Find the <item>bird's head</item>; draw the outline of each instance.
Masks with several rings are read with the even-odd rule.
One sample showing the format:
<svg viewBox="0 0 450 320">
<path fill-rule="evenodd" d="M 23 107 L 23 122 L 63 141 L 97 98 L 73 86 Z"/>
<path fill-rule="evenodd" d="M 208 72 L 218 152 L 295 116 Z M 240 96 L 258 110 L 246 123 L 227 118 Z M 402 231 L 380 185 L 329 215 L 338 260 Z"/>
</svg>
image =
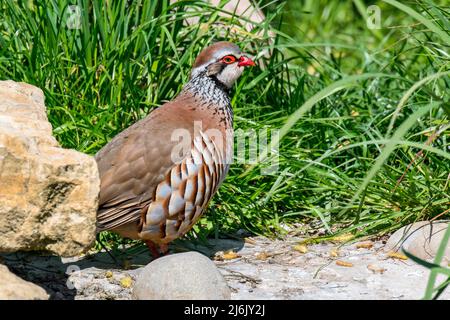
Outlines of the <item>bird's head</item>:
<svg viewBox="0 0 450 320">
<path fill-rule="evenodd" d="M 191 78 L 192 78 L 200 74 L 204 74 L 210 77 L 214 77 L 221 83 L 228 88 L 231 88 L 243 71 L 245 66 L 254 66 L 255 64 L 252 59 L 243 54 L 238 46 L 230 42 L 222 41 L 209 46 L 202 51 L 196 59 L 191 72 Z"/>
</svg>

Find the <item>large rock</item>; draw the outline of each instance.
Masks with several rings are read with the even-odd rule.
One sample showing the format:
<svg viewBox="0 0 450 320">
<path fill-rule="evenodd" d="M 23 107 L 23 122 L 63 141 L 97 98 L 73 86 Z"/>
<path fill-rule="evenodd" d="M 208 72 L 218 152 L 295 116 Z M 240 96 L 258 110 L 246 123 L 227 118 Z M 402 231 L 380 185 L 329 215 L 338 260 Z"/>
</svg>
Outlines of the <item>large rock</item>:
<svg viewBox="0 0 450 320">
<path fill-rule="evenodd" d="M 143 268 L 137 279 L 133 289 L 133 298 L 141 300 L 166 299 L 174 300 L 178 299 L 197 300 L 222 300 L 231 298 L 231 292 L 223 277 L 212 261 L 203 255 L 196 252 L 189 252 L 165 256 L 154 261 Z"/>
<path fill-rule="evenodd" d="M 62 149 L 52 135 L 52 128 L 47 119 L 43 91 L 28 84 L 9 81 L 0 81 L 0 252 L 11 252 L 21 250 L 48 250 L 63 256 L 71 256 L 76 255 L 88 249 L 95 239 L 95 229 L 99 182 L 98 172 L 95 160 L 89 156 L 74 150 Z"/>
<path fill-rule="evenodd" d="M 400 249 L 404 249 L 418 257 L 427 260 L 434 259 L 445 232 L 447 228 L 450 224 L 445 221 L 437 221 L 433 222 L 425 221 L 421 221 L 402 227 L 392 234 L 386 244 L 384 250 L 387 251 L 399 251 Z M 447 245 L 443 261 L 446 264 L 450 262 L 450 241 Z"/>
<path fill-rule="evenodd" d="M 44 289 L 32 283 L 26 281 L 18 277 L 9 271 L 7 267 L 0 264 L 0 300 L 47 300 L 49 296 Z"/>
</svg>

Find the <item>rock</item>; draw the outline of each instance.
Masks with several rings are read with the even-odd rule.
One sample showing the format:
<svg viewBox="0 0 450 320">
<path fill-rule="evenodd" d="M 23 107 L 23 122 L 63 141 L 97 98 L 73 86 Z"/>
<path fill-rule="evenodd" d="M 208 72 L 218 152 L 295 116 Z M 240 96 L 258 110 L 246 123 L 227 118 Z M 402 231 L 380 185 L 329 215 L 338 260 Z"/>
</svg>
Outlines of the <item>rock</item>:
<svg viewBox="0 0 450 320">
<path fill-rule="evenodd" d="M 148 264 L 141 272 L 138 276 L 134 286 L 132 295 L 134 299 L 144 300 L 163 299 L 181 299 L 194 300 L 231 299 L 231 292 L 225 280 L 212 261 L 205 256 L 195 252 L 187 252 L 162 257 Z"/>
<path fill-rule="evenodd" d="M 72 256 L 86 251 L 95 240 L 95 227 L 98 196 L 100 186 L 96 162 L 92 157 L 76 151 L 61 148 L 52 134 L 52 128 L 47 119 L 43 91 L 28 84 L 9 81 L 0 81 L 0 252 L 12 252 L 20 250 L 48 250 L 62 256 Z"/>
<path fill-rule="evenodd" d="M 9 269 L 5 266 L 0 264 L 0 300 L 47 300 L 49 296 L 44 289 L 30 282 L 28 282 L 18 277 L 9 271 Z"/>
<path fill-rule="evenodd" d="M 428 260 L 430 259 L 434 259 L 445 232 L 449 225 L 448 221 L 436 221 L 432 222 L 426 221 L 421 221 L 405 226 L 401 228 L 391 235 L 384 248 L 385 252 L 394 251 L 398 251 L 402 248 L 420 258 Z M 446 263 L 450 262 L 450 242 L 448 242 L 443 261 Z"/>
<path fill-rule="evenodd" d="M 238 17 L 243 18 L 238 20 L 244 26 L 246 30 L 250 32 L 254 27 L 254 25 L 258 25 L 263 23 L 265 19 L 265 15 L 260 9 L 254 1 L 253 3 L 249 0 L 231 0 L 226 3 L 223 7 L 223 11 L 219 11 L 218 14 L 224 17 Z M 190 17 L 185 19 L 188 25 L 193 25 L 198 24 L 199 18 L 195 17 Z M 210 5 L 214 7 L 218 7 L 222 1 L 218 0 L 206 0 Z M 191 11 L 199 11 L 204 10 L 203 8 L 194 6 L 190 6 L 184 10 Z M 178 0 L 171 0 L 170 3 L 173 4 Z"/>
</svg>

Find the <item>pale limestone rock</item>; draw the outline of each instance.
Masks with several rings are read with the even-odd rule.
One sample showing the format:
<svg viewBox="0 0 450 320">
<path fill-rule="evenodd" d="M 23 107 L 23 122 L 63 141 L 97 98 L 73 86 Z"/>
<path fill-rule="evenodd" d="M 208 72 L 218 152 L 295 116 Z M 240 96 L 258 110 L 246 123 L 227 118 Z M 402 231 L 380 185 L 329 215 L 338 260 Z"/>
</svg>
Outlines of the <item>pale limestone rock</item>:
<svg viewBox="0 0 450 320">
<path fill-rule="evenodd" d="M 245 31 L 250 31 L 255 27 L 253 26 L 261 24 L 265 21 L 265 16 L 261 9 L 257 5 L 256 3 L 249 0 L 232 0 L 223 5 L 223 11 L 219 11 L 218 14 L 221 16 L 229 18 L 234 17 L 234 19 L 240 21 L 241 25 L 245 28 Z M 198 17 L 190 17 L 186 19 L 187 25 L 194 25 L 198 23 L 199 19 Z M 219 7 L 221 0 L 206 0 L 205 2 L 214 7 Z M 188 7 L 188 11 L 204 10 L 204 9 L 194 6 Z M 170 3 L 173 4 L 178 0 L 171 0 Z M 246 34 L 249 36 L 252 34 Z M 236 32 L 238 30 L 233 30 Z"/>
<path fill-rule="evenodd" d="M 28 282 L 18 277 L 9 271 L 9 269 L 5 266 L 0 264 L 0 300 L 47 300 L 49 296 L 44 289 L 30 282 Z"/>
<path fill-rule="evenodd" d="M 9 81 L 0 81 L 0 252 L 11 252 L 21 250 L 48 250 L 63 256 L 72 256 L 87 251 L 94 241 L 97 205 L 100 182 L 96 162 L 92 157 L 74 150 L 62 149 L 52 134 L 52 128 L 47 118 L 43 92 L 39 89 L 28 84 Z"/>
<path fill-rule="evenodd" d="M 421 221 L 405 226 L 401 228 L 391 235 L 385 246 L 384 251 L 388 252 L 391 251 L 398 251 L 402 248 L 416 256 L 422 259 L 429 260 L 434 259 L 445 232 L 449 225 L 448 221 L 436 221 L 432 222 L 426 221 Z M 446 265 L 450 260 L 450 241 L 447 245 L 443 261 Z"/>
<path fill-rule="evenodd" d="M 231 292 L 225 280 L 212 261 L 202 254 L 195 252 L 186 252 L 162 257 L 150 263 L 142 270 L 138 276 L 134 286 L 132 295 L 134 299 L 145 300 L 176 300 L 180 299 L 195 300 L 229 300 L 231 297 Z"/>
</svg>

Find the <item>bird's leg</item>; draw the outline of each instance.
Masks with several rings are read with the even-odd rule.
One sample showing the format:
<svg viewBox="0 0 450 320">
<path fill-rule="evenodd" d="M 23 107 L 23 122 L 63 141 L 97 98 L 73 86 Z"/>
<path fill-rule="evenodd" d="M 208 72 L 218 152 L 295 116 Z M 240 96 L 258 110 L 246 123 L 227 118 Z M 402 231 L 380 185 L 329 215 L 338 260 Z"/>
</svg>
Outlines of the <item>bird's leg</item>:
<svg viewBox="0 0 450 320">
<path fill-rule="evenodd" d="M 156 244 L 149 240 L 146 240 L 145 243 L 149 249 L 154 259 L 160 257 L 160 252 L 158 250 Z"/>
<path fill-rule="evenodd" d="M 162 255 L 166 255 L 168 253 L 169 249 L 169 248 L 168 244 L 164 243 L 165 244 L 160 244 L 159 246 L 161 254 Z"/>
</svg>

